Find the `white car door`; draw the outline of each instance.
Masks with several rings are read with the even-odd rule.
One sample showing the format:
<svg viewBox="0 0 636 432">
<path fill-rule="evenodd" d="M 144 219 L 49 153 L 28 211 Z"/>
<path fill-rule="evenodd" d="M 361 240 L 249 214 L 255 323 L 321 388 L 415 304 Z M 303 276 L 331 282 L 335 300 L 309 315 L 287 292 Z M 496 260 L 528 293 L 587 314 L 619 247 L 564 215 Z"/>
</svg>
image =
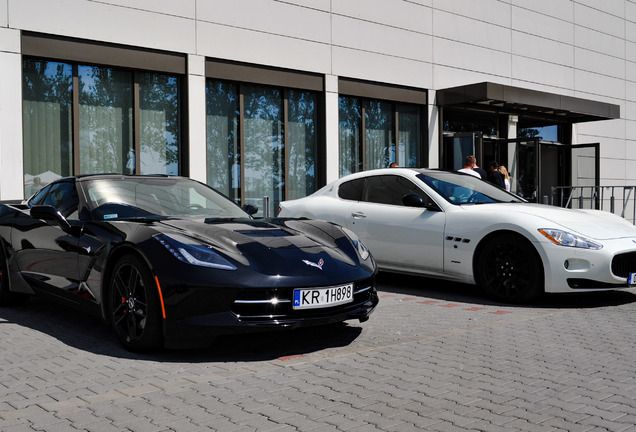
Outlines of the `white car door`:
<svg viewBox="0 0 636 432">
<path fill-rule="evenodd" d="M 351 202 L 346 226 L 357 234 L 371 251 L 379 266 L 384 269 L 421 271 L 437 273 L 443 271 L 445 213 L 441 211 L 429 210 L 419 207 L 408 207 L 401 204 L 402 197 L 409 193 L 416 193 L 426 199 L 430 200 L 427 195 L 406 178 L 389 175 L 368 177 L 361 202 Z"/>
</svg>

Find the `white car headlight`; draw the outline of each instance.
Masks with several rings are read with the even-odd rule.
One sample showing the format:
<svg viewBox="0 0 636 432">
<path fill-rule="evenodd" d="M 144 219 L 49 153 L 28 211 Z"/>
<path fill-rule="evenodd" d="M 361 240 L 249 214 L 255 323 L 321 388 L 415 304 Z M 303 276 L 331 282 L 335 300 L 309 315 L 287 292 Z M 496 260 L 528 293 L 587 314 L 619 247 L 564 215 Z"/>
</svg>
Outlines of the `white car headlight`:
<svg viewBox="0 0 636 432">
<path fill-rule="evenodd" d="M 554 243 L 563 246 L 588 249 L 598 250 L 602 248 L 602 245 L 584 237 L 566 231 L 555 229 L 544 228 L 537 230 L 544 236 Z"/>
<path fill-rule="evenodd" d="M 204 245 L 189 237 L 177 234 L 165 235 L 167 234 L 159 234 L 153 237 L 160 243 L 176 258 L 183 262 L 200 266 L 224 270 L 235 270 L 238 268 L 221 256 L 208 246 Z"/>
</svg>

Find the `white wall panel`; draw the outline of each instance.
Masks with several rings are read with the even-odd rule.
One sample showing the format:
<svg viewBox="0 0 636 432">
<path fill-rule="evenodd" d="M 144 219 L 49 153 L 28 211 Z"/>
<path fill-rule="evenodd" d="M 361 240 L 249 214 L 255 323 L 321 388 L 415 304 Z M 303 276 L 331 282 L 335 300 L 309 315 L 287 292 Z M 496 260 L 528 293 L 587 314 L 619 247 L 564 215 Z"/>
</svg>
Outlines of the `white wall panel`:
<svg viewBox="0 0 636 432">
<path fill-rule="evenodd" d="M 200 22 L 197 26 L 197 35 L 199 50 L 198 55 L 264 65 L 268 65 L 319 73 L 329 73 L 331 66 L 331 52 L 328 44 L 320 43 L 226 26 Z"/>
<path fill-rule="evenodd" d="M 8 10 L 7 8 L 8 0 L 0 0 L 0 27 L 7 27 L 8 25 Z"/>
<path fill-rule="evenodd" d="M 420 33 L 432 34 L 432 9 L 423 5 L 401 0 L 341 0 L 339 1 L 334 1 L 332 11 L 335 15 L 339 15 L 408 30 Z"/>
<path fill-rule="evenodd" d="M 624 40 L 616 37 L 583 27 L 575 26 L 575 46 L 593 51 L 605 53 L 605 54 L 621 58 L 625 57 L 625 45 Z"/>
<path fill-rule="evenodd" d="M 453 41 L 437 38 L 434 40 L 434 63 L 439 65 L 457 68 L 466 71 L 474 71 L 483 73 L 487 73 L 493 76 L 504 77 L 509 77 L 511 74 L 511 69 L 510 54 L 506 52 L 501 52 Z"/>
<path fill-rule="evenodd" d="M 440 10 L 486 22 L 505 27 L 510 27 L 510 4 L 509 0 L 481 0 L 477 1 L 473 0 L 434 0 L 433 5 L 434 9 Z"/>
<path fill-rule="evenodd" d="M 300 39 L 324 43 L 328 43 L 330 39 L 330 16 L 325 11 L 303 7 L 283 2 L 271 0 L 262 0 L 258 1 L 248 0 L 210 0 L 197 2 L 197 16 L 199 20 L 209 23 L 218 24 L 270 34 L 287 36 L 291 38 Z"/>
<path fill-rule="evenodd" d="M 195 28 L 193 20 L 180 17 L 85 0 L 9 0 L 10 26 L 14 28 L 93 40 L 188 53 L 195 52 Z"/>
<path fill-rule="evenodd" d="M 574 67 L 574 49 L 571 44 L 563 43 L 530 34 L 513 31 L 512 36 L 512 53 L 521 56 L 526 57 L 570 67 Z"/>
<path fill-rule="evenodd" d="M 353 50 L 347 48 L 333 47 L 333 74 L 343 77 L 398 84 L 420 88 L 432 88 L 432 71 L 430 63 L 411 60 L 405 58 L 393 57 L 377 53 Z"/>
<path fill-rule="evenodd" d="M 101 2 L 134 9 L 141 9 L 145 11 L 187 18 L 194 19 L 196 7 L 196 0 L 181 0 L 177 1 L 171 0 L 156 0 L 140 2 L 139 0 L 104 0 Z"/>
<path fill-rule="evenodd" d="M 14 30 L 5 28 L 0 28 L 0 52 L 5 52 L 19 54 L 20 52 L 20 35 L 19 31 Z"/>
<path fill-rule="evenodd" d="M 583 135 L 600 137 L 604 140 L 609 139 L 613 139 L 613 143 L 619 144 L 623 142 L 625 138 L 625 120 L 621 119 L 580 123 L 578 126 L 579 136 Z M 610 149 L 608 153 L 604 153 L 603 156 L 613 157 Z"/>
<path fill-rule="evenodd" d="M 568 22 L 573 22 L 574 13 L 573 2 L 572 0 L 511 0 L 512 5 L 518 7 L 537 12 L 549 19 L 552 17 Z M 541 25 L 540 23 L 536 23 L 537 25 Z"/>
<path fill-rule="evenodd" d="M 571 22 L 539 12 L 535 9 L 529 9 L 517 7 L 512 7 L 512 28 L 520 32 L 538 36 L 560 42 L 566 44 L 572 44 L 574 39 L 574 27 Z"/>
<path fill-rule="evenodd" d="M 634 42 L 626 41 L 626 54 L 625 59 L 629 62 L 636 63 L 636 42 Z M 636 76 L 632 74 L 628 74 L 626 78 L 636 81 Z"/>
<path fill-rule="evenodd" d="M 510 52 L 511 48 L 511 32 L 509 27 L 503 27 L 442 11 L 435 10 L 433 14 L 434 24 L 434 35 L 437 37 L 456 41 L 500 51 Z"/>
<path fill-rule="evenodd" d="M 577 69 L 623 79 L 625 78 L 626 64 L 624 59 L 606 55 L 601 53 L 589 51 L 589 50 L 579 48 L 575 48 L 575 65 Z"/>
<path fill-rule="evenodd" d="M 626 184 L 623 182 L 626 177 L 626 163 L 624 159 L 613 159 L 602 157 L 601 156 L 600 163 L 601 181 L 599 182 L 603 185 L 609 184 L 604 180 L 615 180 L 619 182 L 616 184 Z M 601 142 L 601 147 L 604 148 L 604 146 Z"/>
<path fill-rule="evenodd" d="M 621 79 L 606 76 L 579 70 L 575 70 L 575 89 L 579 92 L 585 93 L 589 95 L 595 95 L 587 97 L 590 99 L 602 100 L 603 97 L 613 98 L 619 100 L 625 100 L 625 81 Z M 615 101 L 614 103 L 619 103 Z"/>
<path fill-rule="evenodd" d="M 330 11 L 332 0 L 285 0 L 286 3 L 294 4 L 295 5 L 302 6 L 323 11 L 328 12 Z M 199 3 L 208 1 L 210 0 L 198 0 Z"/>
<path fill-rule="evenodd" d="M 23 199 L 23 177 L 22 126 L 22 103 L 21 88 L 22 62 L 19 54 L 0 51 L 0 100 L 0 199 Z M 19 33 L 16 31 L 2 29 L 2 33 Z M 5 35 L 5 39 L 12 38 Z"/>
<path fill-rule="evenodd" d="M 604 0 L 601 2 L 597 1 L 594 8 L 574 2 L 574 12 L 575 24 L 581 26 L 620 38 L 625 38 L 625 26 L 622 18 L 623 12 L 618 16 L 607 13 L 600 10 L 608 0 Z"/>
<path fill-rule="evenodd" d="M 535 83 L 562 89 L 574 89 L 574 74 L 573 68 L 569 67 L 513 55 L 512 62 L 512 77 L 516 80 L 529 83 Z M 562 90 L 555 93 L 564 94 Z M 521 87 L 528 87 L 526 85 Z"/>
<path fill-rule="evenodd" d="M 431 61 L 430 50 L 432 37 L 426 34 L 413 32 L 366 21 L 359 20 L 341 16 L 333 16 L 332 42 L 334 46 L 357 49 L 361 51 L 369 51 L 396 57 L 401 57 L 418 61 Z"/>
<path fill-rule="evenodd" d="M 576 0 L 577 3 L 581 4 L 586 6 L 603 12 L 609 14 L 617 16 L 623 16 L 625 9 L 625 0 L 601 0 L 603 1 L 595 0 Z"/>
<path fill-rule="evenodd" d="M 437 89 L 443 89 L 462 85 L 485 82 L 492 82 L 506 85 L 510 85 L 510 80 L 505 77 L 496 77 L 486 73 L 482 73 L 472 70 L 461 70 L 453 67 L 435 64 L 433 66 L 433 78 L 434 80 L 432 88 Z"/>
</svg>

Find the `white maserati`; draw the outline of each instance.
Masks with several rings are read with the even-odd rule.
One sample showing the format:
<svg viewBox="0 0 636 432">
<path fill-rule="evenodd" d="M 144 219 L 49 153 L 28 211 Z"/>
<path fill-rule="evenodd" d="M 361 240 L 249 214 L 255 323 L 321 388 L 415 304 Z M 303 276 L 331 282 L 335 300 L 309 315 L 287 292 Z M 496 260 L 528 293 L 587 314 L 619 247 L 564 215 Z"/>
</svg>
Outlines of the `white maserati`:
<svg viewBox="0 0 636 432">
<path fill-rule="evenodd" d="M 527 202 L 517 196 L 470 175 L 429 169 L 389 168 L 357 173 L 341 178 L 305 198 L 281 202 L 278 216 L 323 219 L 343 226 L 354 232 L 370 250 L 381 270 L 417 274 L 479 285 L 496 300 L 518 303 L 531 301 L 544 292 L 556 293 L 627 288 L 636 284 L 636 227 L 622 218 L 607 212 L 595 210 L 574 210 Z"/>
</svg>

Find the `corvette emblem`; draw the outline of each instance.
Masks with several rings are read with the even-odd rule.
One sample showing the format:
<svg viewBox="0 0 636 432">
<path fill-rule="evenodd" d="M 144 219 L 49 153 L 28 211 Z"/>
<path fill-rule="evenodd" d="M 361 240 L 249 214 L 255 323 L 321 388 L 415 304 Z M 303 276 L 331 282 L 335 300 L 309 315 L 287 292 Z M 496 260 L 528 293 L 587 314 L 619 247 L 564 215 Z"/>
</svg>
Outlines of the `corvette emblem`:
<svg viewBox="0 0 636 432">
<path fill-rule="evenodd" d="M 315 267 L 321 270 L 324 264 L 324 260 L 321 258 L 317 263 L 307 260 L 303 260 L 304 263 L 310 266 Z"/>
</svg>

